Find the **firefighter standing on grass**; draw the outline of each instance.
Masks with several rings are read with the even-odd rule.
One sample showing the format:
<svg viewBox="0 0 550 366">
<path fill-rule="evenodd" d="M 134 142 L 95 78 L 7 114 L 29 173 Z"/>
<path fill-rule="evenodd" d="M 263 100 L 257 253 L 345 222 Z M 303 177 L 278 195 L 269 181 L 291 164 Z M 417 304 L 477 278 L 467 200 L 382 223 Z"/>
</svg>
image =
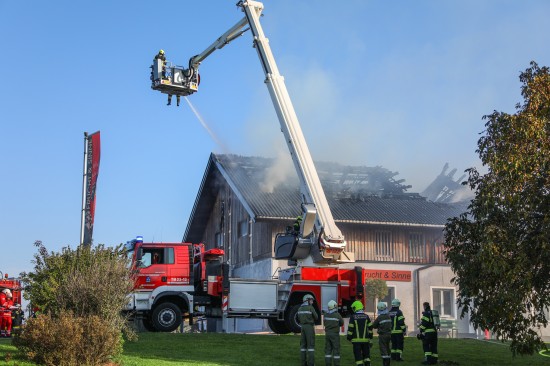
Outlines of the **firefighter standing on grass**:
<svg viewBox="0 0 550 366">
<path fill-rule="evenodd" d="M 390 366 L 390 347 L 392 324 L 392 320 L 387 309 L 387 306 L 385 302 L 379 302 L 377 305 L 378 312 L 378 316 L 374 322 L 372 326 L 378 330 L 379 340 L 379 346 L 381 355 L 383 362 L 383 366 Z"/>
<path fill-rule="evenodd" d="M 437 344 L 438 342 L 437 330 L 434 322 L 433 315 L 428 302 L 423 302 L 424 312 L 422 313 L 421 324 L 419 327 L 420 331 L 419 337 L 422 341 L 425 358 L 423 364 L 437 364 L 438 362 Z"/>
<path fill-rule="evenodd" d="M 303 298 L 303 303 L 299 308 L 297 313 L 298 321 L 301 327 L 300 354 L 302 366 L 314 366 L 315 331 L 314 329 L 315 323 L 318 319 L 318 314 L 313 306 L 314 298 L 311 294 L 306 294 Z"/>
<path fill-rule="evenodd" d="M 13 302 L 11 290 L 5 288 L 2 292 L 3 295 L 0 300 L 0 337 L 11 337 L 12 321 L 12 311 L 15 307 Z"/>
<path fill-rule="evenodd" d="M 355 365 L 366 366 L 371 366 L 370 357 L 370 344 L 372 337 L 372 324 L 368 315 L 363 312 L 364 306 L 360 301 L 354 301 L 351 306 L 352 311 L 354 312 L 350 318 L 347 335 L 347 339 L 352 342 L 355 361 Z"/>
<path fill-rule="evenodd" d="M 406 330 L 405 319 L 403 313 L 399 308 L 401 303 L 399 299 L 396 298 L 391 301 L 392 306 L 389 312 L 392 320 L 391 341 L 391 359 L 398 361 L 404 361 L 402 356 L 404 347 L 404 334 Z"/>
<path fill-rule="evenodd" d="M 331 299 L 328 303 L 328 312 L 324 314 L 323 322 L 325 331 L 325 366 L 340 366 L 340 337 L 339 332 L 344 323 L 342 316 L 338 312 L 337 302 Z"/>
</svg>

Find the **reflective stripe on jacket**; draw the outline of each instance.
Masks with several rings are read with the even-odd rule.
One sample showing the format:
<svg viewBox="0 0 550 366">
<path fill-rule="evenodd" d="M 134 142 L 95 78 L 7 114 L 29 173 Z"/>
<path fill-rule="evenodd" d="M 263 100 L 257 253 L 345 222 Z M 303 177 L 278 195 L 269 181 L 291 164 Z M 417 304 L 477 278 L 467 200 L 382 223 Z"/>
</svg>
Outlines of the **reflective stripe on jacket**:
<svg viewBox="0 0 550 366">
<path fill-rule="evenodd" d="M 313 306 L 306 303 L 303 303 L 299 308 L 297 314 L 298 320 L 301 325 L 314 325 L 316 320 L 318 319 L 318 316 L 314 307 Z"/>
<path fill-rule="evenodd" d="M 391 333 L 394 334 L 400 334 L 405 332 L 406 327 L 405 322 L 405 318 L 402 312 L 399 308 L 400 307 L 392 307 L 389 313 L 392 319 L 392 329 Z"/>
<path fill-rule="evenodd" d="M 368 315 L 363 313 L 363 311 L 359 311 L 351 316 L 350 321 L 348 326 L 347 339 L 354 343 L 368 343 L 373 336 L 372 333 L 372 324 L 370 319 Z"/>
<path fill-rule="evenodd" d="M 420 332 L 430 333 L 431 332 L 436 332 L 436 331 L 431 310 L 427 310 L 422 313 L 421 321 L 421 325 L 419 326 Z"/>
<path fill-rule="evenodd" d="M 344 323 L 342 316 L 337 312 L 339 311 L 333 310 L 335 311 L 330 311 L 324 315 L 323 321 L 324 327 L 326 333 L 339 333 L 339 329 Z"/>
</svg>

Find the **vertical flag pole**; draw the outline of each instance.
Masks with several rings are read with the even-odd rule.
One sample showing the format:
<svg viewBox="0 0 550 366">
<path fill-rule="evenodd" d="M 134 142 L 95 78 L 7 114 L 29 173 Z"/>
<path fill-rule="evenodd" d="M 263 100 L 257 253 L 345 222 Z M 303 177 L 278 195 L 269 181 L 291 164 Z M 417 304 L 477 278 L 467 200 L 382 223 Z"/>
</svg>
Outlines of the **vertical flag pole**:
<svg viewBox="0 0 550 366">
<path fill-rule="evenodd" d="M 88 133 L 84 131 L 84 152 L 83 175 L 82 198 L 81 220 L 80 241 L 80 245 L 82 245 L 84 241 L 84 230 L 85 220 L 86 198 L 86 183 L 87 177 L 88 145 Z"/>
</svg>

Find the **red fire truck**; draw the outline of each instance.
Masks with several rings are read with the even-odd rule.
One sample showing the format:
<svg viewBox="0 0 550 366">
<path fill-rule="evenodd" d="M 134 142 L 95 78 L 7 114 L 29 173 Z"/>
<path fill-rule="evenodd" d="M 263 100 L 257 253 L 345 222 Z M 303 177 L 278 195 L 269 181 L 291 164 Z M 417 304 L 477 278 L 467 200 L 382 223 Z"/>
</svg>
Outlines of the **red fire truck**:
<svg viewBox="0 0 550 366">
<path fill-rule="evenodd" d="M 328 300 L 336 300 L 341 313 L 346 316 L 350 310 L 351 303 L 357 299 L 364 300 L 364 288 L 365 274 L 361 267 L 350 268 L 328 267 L 295 267 L 280 271 L 278 278 L 269 280 L 254 280 L 229 277 L 229 266 L 222 261 L 224 250 L 216 249 L 205 250 L 204 244 L 177 243 L 145 243 L 139 238 L 126 243 L 133 267 L 137 272 L 136 285 L 126 309 L 142 319 L 146 329 L 153 331 L 174 331 L 181 323 L 183 318 L 188 318 L 191 324 L 197 315 L 215 318 L 227 317 L 268 319 L 269 326 L 275 333 L 282 334 L 301 331 L 296 319 L 296 313 L 305 294 L 312 294 L 316 300 L 314 304 L 319 314 L 327 309 Z"/>
</svg>

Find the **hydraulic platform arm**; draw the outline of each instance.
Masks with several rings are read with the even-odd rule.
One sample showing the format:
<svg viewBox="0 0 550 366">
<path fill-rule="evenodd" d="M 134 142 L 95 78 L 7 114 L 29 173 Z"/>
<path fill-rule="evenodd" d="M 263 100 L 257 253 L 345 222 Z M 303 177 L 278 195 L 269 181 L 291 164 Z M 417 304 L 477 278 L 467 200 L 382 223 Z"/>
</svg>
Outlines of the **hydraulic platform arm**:
<svg viewBox="0 0 550 366">
<path fill-rule="evenodd" d="M 318 264 L 331 264 L 354 261 L 353 255 L 345 251 L 346 243 L 343 235 L 335 223 L 292 103 L 282 76 L 279 72 L 273 55 L 260 23 L 260 18 L 263 8 L 263 3 L 249 0 L 237 3 L 246 16 L 221 36 L 203 52 L 191 58 L 189 62 L 189 69 L 181 71 L 182 75 L 190 79 L 197 76 L 200 62 L 217 49 L 221 48 L 242 34 L 249 29 L 241 30 L 248 25 L 252 33 L 254 44 L 262 65 L 266 79 L 265 80 L 296 170 L 300 181 L 300 189 L 302 197 L 302 220 L 299 235 L 281 234 L 277 236 L 275 246 L 276 258 L 282 259 L 286 258 L 304 263 L 310 260 Z M 171 94 L 188 95 L 194 93 L 199 88 L 189 87 L 185 80 L 176 87 L 179 91 Z M 163 91 L 156 83 L 153 79 L 152 89 Z"/>
</svg>

